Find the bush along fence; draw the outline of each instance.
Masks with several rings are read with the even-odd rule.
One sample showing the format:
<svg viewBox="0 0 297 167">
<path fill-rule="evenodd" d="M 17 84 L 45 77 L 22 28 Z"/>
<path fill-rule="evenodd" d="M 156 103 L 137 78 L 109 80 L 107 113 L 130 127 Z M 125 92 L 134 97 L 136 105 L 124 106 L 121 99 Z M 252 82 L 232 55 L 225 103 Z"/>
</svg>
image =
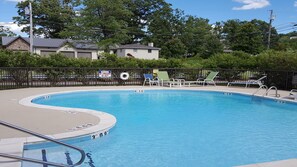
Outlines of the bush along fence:
<svg viewBox="0 0 297 167">
<path fill-rule="evenodd" d="M 216 85 L 227 85 L 228 82 L 235 81 L 245 81 L 253 79 L 256 80 L 264 75 L 268 76 L 264 79 L 264 84 L 268 86 L 275 86 L 279 89 L 286 90 L 297 88 L 297 71 L 278 71 L 264 70 L 260 71 L 246 70 L 213 69 L 189 69 L 177 68 L 143 69 L 139 69 L 135 68 L 131 69 L 125 68 L 126 69 L 112 68 L 105 69 L 91 68 L 14 68 L 6 68 L 0 67 L 0 89 L 9 89 L 35 87 L 55 87 L 78 86 L 93 86 L 134 85 L 142 85 L 144 80 L 143 74 L 149 73 L 153 73 L 158 70 L 161 71 L 167 71 L 170 78 L 183 79 L 192 81 L 198 78 L 205 78 L 210 71 L 218 71 L 219 73 L 215 79 Z"/>
</svg>

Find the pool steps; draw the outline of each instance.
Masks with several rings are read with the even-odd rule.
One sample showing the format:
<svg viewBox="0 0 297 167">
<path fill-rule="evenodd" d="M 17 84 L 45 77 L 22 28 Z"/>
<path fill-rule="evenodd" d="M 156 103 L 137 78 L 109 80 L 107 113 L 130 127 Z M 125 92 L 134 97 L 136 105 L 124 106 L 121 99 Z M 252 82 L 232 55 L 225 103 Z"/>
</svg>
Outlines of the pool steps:
<svg viewBox="0 0 297 167">
<path fill-rule="evenodd" d="M 51 152 L 45 149 L 40 149 L 42 150 L 37 150 L 26 152 L 26 150 L 24 156 L 29 157 L 27 158 L 32 158 L 42 160 L 46 162 L 53 162 L 70 165 L 73 165 L 72 156 L 72 155 L 70 152 L 66 151 L 54 152 L 54 156 L 53 158 L 53 153 L 49 153 Z M 23 162 L 22 165 L 22 167 L 44 167 L 48 165 L 36 164 L 28 162 Z"/>
<path fill-rule="evenodd" d="M 23 157 L 36 159 L 45 161 L 46 162 L 53 162 L 65 164 L 69 165 L 73 165 L 73 160 L 78 159 L 76 158 L 80 155 L 76 152 L 72 150 L 70 151 L 69 151 L 63 147 L 59 147 L 58 151 L 52 151 L 49 149 L 53 148 L 53 144 L 51 143 L 47 143 L 43 144 L 28 145 L 26 145 L 23 153 Z M 68 143 L 73 143 L 81 141 L 91 140 L 103 137 L 109 134 L 109 131 L 104 131 L 106 132 L 95 133 L 89 136 L 81 137 L 83 138 L 74 139 L 66 141 Z M 83 164 L 91 167 L 95 167 L 94 162 L 92 157 L 92 153 L 88 152 L 86 154 L 85 162 L 84 160 Z M 40 164 L 36 164 L 24 161 L 21 166 L 22 167 L 48 167 L 50 166 Z M 38 149 L 35 148 L 37 147 Z"/>
<path fill-rule="evenodd" d="M 80 155 L 80 159 L 73 165 L 78 165 L 85 162 L 86 155 L 84 151 L 77 147 L 65 143 L 78 141 L 95 139 L 106 135 L 109 133 L 109 129 L 107 129 L 93 133 L 93 134 L 86 135 L 79 137 L 72 138 L 68 138 L 63 141 L 58 140 L 51 136 L 46 136 L 17 126 L 0 120 L 0 124 L 7 127 L 26 133 L 36 136 L 32 138 L 40 138 L 44 140 L 44 141 L 40 142 L 41 141 L 31 142 L 36 144 L 28 145 L 24 146 L 25 141 L 20 138 L 20 141 L 12 140 L 7 140 L 7 142 L 13 142 L 14 146 L 16 141 L 21 145 L 17 145 L 19 150 L 12 153 L 5 152 L 1 154 L 0 160 L 10 164 L 5 164 L 5 167 L 10 167 L 21 166 L 20 161 L 15 161 L 18 160 L 22 160 L 23 164 L 29 163 L 28 167 L 32 167 L 32 164 L 41 166 L 46 167 L 50 165 L 55 165 L 59 166 L 61 164 L 58 164 L 62 162 L 55 162 L 56 159 L 48 160 L 45 148 L 48 147 L 53 146 L 53 144 L 59 145 L 59 148 L 66 148 L 71 149 Z M 39 158 L 30 157 L 24 156 L 24 150 L 30 150 L 29 148 L 39 147 L 41 148 L 41 159 Z M 68 152 L 65 153 L 67 160 L 67 164 L 72 163 L 71 159 Z M 0 146 L 3 145 L 7 147 L 7 143 L 1 141 Z M 4 150 L 8 150 L 12 151 L 9 144 L 9 148 L 4 148 Z M 15 160 L 8 159 L 8 161 L 4 158 L 11 158 Z M 51 142 L 43 142 L 45 141 L 50 141 Z M 87 128 L 86 126 L 81 128 Z M 16 152 L 19 155 L 15 155 Z M 3 166 L 0 164 L 1 167 Z"/>
<path fill-rule="evenodd" d="M 24 156 L 31 158 L 37 159 L 45 161 L 50 161 L 69 165 L 73 165 L 73 159 L 74 159 L 79 155 L 77 155 L 73 152 L 67 151 L 69 150 L 63 151 L 58 151 L 58 152 L 45 149 L 39 149 L 37 150 L 31 150 L 25 151 Z M 92 155 L 92 153 L 88 152 L 86 154 L 86 158 L 83 164 L 85 166 L 95 167 L 94 162 Z M 40 164 L 36 164 L 28 162 L 23 162 L 22 165 L 22 167 L 48 167 L 50 166 Z"/>
</svg>

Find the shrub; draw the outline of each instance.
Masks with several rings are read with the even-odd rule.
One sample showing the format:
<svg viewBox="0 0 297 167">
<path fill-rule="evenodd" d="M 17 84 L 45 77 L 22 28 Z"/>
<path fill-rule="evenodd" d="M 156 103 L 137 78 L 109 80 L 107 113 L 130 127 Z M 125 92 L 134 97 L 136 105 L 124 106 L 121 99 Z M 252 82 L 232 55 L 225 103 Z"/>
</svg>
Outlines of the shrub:
<svg viewBox="0 0 297 167">
<path fill-rule="evenodd" d="M 260 54 L 256 57 L 257 65 L 260 69 L 280 70 L 297 70 L 297 54 L 296 52 L 282 51 L 275 51 L 269 50 L 271 51 L 267 51 Z"/>
</svg>

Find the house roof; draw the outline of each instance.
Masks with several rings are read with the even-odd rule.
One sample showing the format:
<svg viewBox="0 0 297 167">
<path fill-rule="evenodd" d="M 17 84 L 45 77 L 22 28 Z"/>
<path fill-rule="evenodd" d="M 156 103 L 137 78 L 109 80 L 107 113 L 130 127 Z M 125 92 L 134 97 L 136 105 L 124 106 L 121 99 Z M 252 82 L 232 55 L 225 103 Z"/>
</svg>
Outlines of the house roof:
<svg viewBox="0 0 297 167">
<path fill-rule="evenodd" d="M 160 48 L 149 46 L 138 44 L 128 44 L 126 45 L 119 45 L 117 49 L 147 49 L 156 50 L 160 50 Z"/>
<path fill-rule="evenodd" d="M 78 49 L 85 49 L 98 50 L 99 48 L 97 45 L 88 41 L 81 41 L 65 39 L 54 39 L 38 38 L 34 38 L 33 42 L 33 46 L 36 47 L 57 48 L 61 47 L 67 43 L 69 43 L 74 47 Z M 23 39 L 24 40 L 29 44 L 30 43 L 30 39 L 27 37 L 2 37 L 2 45 L 5 46 L 9 45 L 10 44 L 19 38 Z"/>
</svg>

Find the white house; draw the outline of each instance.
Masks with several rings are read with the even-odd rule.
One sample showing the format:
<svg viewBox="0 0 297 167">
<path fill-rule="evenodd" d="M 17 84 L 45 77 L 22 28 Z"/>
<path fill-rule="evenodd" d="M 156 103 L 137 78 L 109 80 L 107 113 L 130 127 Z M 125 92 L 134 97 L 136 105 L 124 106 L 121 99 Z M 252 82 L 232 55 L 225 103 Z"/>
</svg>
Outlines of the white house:
<svg viewBox="0 0 297 167">
<path fill-rule="evenodd" d="M 132 57 L 140 59 L 145 59 L 154 60 L 152 59 L 158 60 L 159 58 L 159 54 L 160 48 L 155 47 L 154 48 L 153 43 L 149 43 L 148 46 L 139 44 L 133 44 L 121 45 L 115 48 L 116 52 L 115 53 L 120 57 Z"/>
<path fill-rule="evenodd" d="M 63 39 L 52 39 L 38 38 L 34 38 L 33 43 L 33 52 L 37 54 L 46 56 L 50 54 L 57 53 L 61 53 L 66 56 L 68 57 L 75 58 L 83 58 L 98 59 L 98 55 L 103 52 L 103 51 L 99 49 L 97 45 L 89 42 L 87 41 L 79 41 Z M 29 51 L 30 49 L 30 39 L 26 37 L 2 37 L 2 44 L 5 49 L 17 51 Z"/>
</svg>

